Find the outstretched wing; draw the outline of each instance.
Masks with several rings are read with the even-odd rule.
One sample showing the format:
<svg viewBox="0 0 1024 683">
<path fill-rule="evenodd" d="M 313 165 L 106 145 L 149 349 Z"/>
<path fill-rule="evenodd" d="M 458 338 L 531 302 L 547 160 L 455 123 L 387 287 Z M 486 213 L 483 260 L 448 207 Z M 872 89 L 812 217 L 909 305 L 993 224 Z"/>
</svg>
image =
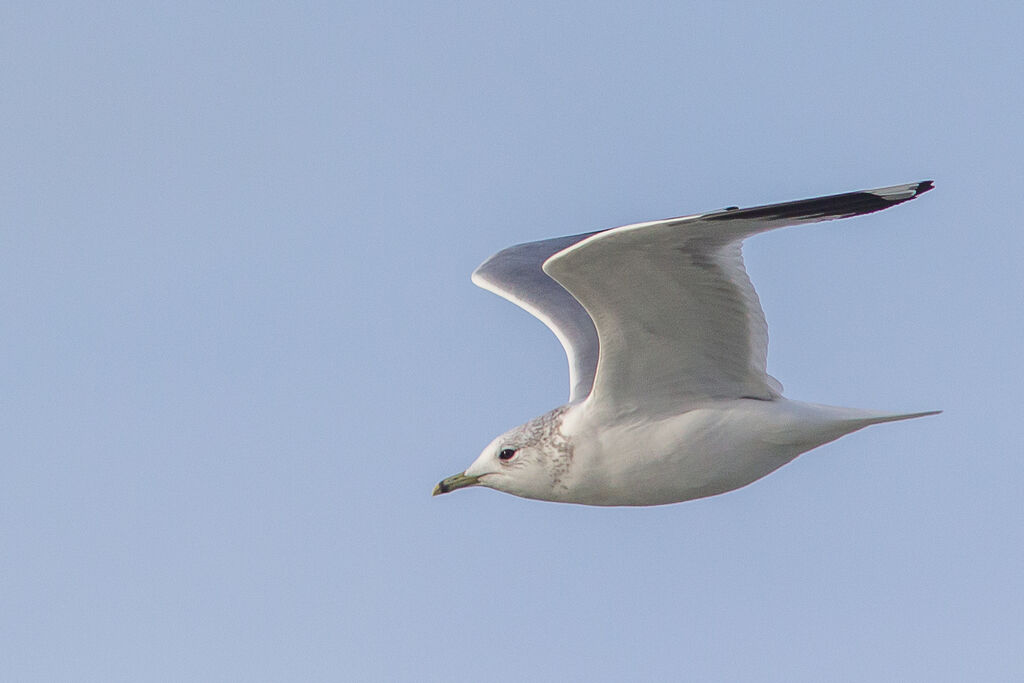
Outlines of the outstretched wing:
<svg viewBox="0 0 1024 683">
<path fill-rule="evenodd" d="M 741 241 L 750 235 L 785 226 L 870 213 L 907 201 L 932 188 L 931 181 L 910 184 L 751 208 L 729 210 L 620 227 L 576 239 L 544 262 L 543 270 L 581 303 L 596 327 L 600 353 L 589 401 L 620 413 L 642 408 L 645 412 L 676 411 L 686 404 L 706 399 L 742 398 L 772 399 L 782 388 L 766 373 L 767 329 L 760 303 L 743 266 Z"/>
<path fill-rule="evenodd" d="M 505 249 L 492 256 L 475 270 L 471 278 L 474 283 L 514 303 L 536 317 L 552 330 L 563 346 L 569 363 L 570 385 L 570 401 L 586 397 L 591 391 L 598 360 L 598 335 L 590 316 L 573 296 L 543 271 L 542 265 L 552 255 L 596 233 L 578 235 L 551 239 L 517 245 Z"/>
</svg>

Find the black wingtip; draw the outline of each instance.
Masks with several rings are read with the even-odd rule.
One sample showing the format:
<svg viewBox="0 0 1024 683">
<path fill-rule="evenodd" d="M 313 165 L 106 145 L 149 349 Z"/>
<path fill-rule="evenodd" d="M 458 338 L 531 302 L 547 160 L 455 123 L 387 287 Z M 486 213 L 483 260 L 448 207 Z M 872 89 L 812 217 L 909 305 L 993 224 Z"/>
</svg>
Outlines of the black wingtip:
<svg viewBox="0 0 1024 683">
<path fill-rule="evenodd" d="M 908 201 L 933 188 L 933 181 L 926 180 L 920 182 L 841 194 L 737 210 L 733 209 L 706 215 L 706 220 L 718 220 L 753 219 L 773 221 L 782 220 L 797 222 L 808 221 L 816 221 L 848 217 L 876 212 Z"/>
</svg>

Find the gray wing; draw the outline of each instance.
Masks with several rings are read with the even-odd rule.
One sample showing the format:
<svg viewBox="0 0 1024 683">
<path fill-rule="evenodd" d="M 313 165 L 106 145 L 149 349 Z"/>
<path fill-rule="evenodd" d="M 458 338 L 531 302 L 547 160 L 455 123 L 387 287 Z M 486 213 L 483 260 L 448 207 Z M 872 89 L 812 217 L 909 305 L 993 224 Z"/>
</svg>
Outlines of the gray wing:
<svg viewBox="0 0 1024 683">
<path fill-rule="evenodd" d="M 598 334 L 590 316 L 577 300 L 561 285 L 544 272 L 541 265 L 552 255 L 596 233 L 578 235 L 551 239 L 512 246 L 499 252 L 480 265 L 473 273 L 472 280 L 477 285 L 498 295 L 519 306 L 537 318 L 552 330 L 564 348 L 569 364 L 570 402 L 586 397 L 591 391 L 598 360 Z"/>
<path fill-rule="evenodd" d="M 741 241 L 750 235 L 780 227 L 869 213 L 907 201 L 932 188 L 931 181 L 745 209 L 736 209 L 614 228 L 577 241 L 550 257 L 542 267 L 583 305 L 596 327 L 601 353 L 589 399 L 593 406 L 619 413 L 640 410 L 650 414 L 679 410 L 682 406 L 707 399 L 742 398 L 772 399 L 782 388 L 766 373 L 767 328 L 758 297 L 746 273 L 741 254 Z"/>
</svg>

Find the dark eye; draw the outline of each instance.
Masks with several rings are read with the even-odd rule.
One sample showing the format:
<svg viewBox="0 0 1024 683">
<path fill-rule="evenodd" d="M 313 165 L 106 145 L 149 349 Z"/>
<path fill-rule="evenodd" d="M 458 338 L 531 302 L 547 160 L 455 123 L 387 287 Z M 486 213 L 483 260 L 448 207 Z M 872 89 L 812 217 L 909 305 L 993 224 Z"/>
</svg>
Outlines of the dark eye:
<svg viewBox="0 0 1024 683">
<path fill-rule="evenodd" d="M 516 450 L 511 448 L 505 448 L 500 451 L 498 457 L 503 461 L 507 461 L 514 457 Z"/>
</svg>

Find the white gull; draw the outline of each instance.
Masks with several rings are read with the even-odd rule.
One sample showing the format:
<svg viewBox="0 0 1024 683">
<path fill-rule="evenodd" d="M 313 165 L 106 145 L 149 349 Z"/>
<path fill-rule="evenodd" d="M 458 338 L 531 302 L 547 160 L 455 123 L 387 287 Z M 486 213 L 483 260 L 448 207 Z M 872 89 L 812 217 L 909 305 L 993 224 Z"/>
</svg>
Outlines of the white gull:
<svg viewBox="0 0 1024 683">
<path fill-rule="evenodd" d="M 939 412 L 891 413 L 811 404 L 783 398 L 781 385 L 765 371 L 768 339 L 765 317 L 742 262 L 741 245 L 746 237 L 777 228 L 869 213 L 905 202 L 933 188 L 931 180 L 915 183 L 745 209 L 733 208 L 513 246 L 491 257 L 474 272 L 472 281 L 525 309 L 551 328 L 566 350 L 570 371 L 569 403 L 496 437 L 464 472 L 443 480 L 434 488 L 435 495 L 477 484 L 527 498 L 593 505 L 659 505 L 715 495 L 750 484 L 812 449 L 869 425 L 929 415 Z"/>
</svg>

